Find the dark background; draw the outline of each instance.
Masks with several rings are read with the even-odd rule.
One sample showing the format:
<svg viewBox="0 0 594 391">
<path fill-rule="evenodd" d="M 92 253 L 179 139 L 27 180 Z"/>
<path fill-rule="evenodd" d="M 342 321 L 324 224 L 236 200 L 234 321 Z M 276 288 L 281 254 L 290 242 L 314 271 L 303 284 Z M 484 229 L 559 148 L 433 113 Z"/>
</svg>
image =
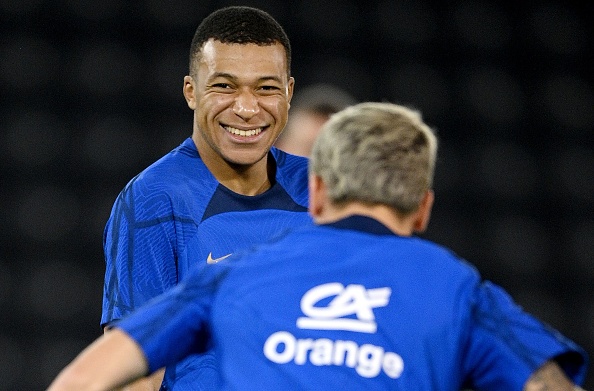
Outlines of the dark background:
<svg viewBox="0 0 594 391">
<path fill-rule="evenodd" d="M 484 276 L 505 287 L 524 307 L 594 353 L 594 172 L 593 5 L 558 0 L 501 2 L 493 1 L 294 1 L 278 0 L 235 2 L 228 1 L 0 0 L 0 201 L 0 346 L 1 390 L 39 390 L 47 386 L 61 368 L 98 335 L 103 281 L 102 231 L 117 193 L 134 175 L 191 134 L 192 112 L 187 108 L 181 92 L 191 38 L 200 20 L 217 7 L 232 4 L 256 5 L 268 11 L 279 20 L 292 40 L 296 89 L 318 82 L 333 83 L 348 90 L 359 100 L 389 101 L 416 106 L 436 129 L 442 143 L 435 186 L 437 199 L 432 224 L 426 236 L 450 247 L 477 266 Z M 586 387 L 594 389 L 592 370 Z"/>
</svg>

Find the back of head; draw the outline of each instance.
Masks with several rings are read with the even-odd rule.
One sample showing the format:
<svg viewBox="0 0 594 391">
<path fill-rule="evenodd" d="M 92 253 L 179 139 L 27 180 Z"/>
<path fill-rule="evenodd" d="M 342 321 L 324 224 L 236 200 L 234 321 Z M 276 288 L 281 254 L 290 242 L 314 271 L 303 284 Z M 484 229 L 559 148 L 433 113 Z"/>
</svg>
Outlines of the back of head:
<svg viewBox="0 0 594 391">
<path fill-rule="evenodd" d="M 357 103 L 356 99 L 349 93 L 345 90 L 337 86 L 330 84 L 321 83 L 311 85 L 297 91 L 293 97 L 291 104 L 292 111 L 301 110 L 311 112 L 316 114 L 329 116 L 347 107 Z"/>
<path fill-rule="evenodd" d="M 269 14 L 262 10 L 245 6 L 230 6 L 215 11 L 205 18 L 198 27 L 192 40 L 190 52 L 190 74 L 192 74 L 193 67 L 200 54 L 202 46 L 210 39 L 229 44 L 243 44 L 272 45 L 279 42 L 285 49 L 288 73 L 290 76 L 291 48 L 289 39 L 281 25 Z"/>
<path fill-rule="evenodd" d="M 358 102 L 349 92 L 335 85 L 322 83 L 307 86 L 302 89 L 297 89 L 291 101 L 291 109 L 287 125 L 275 143 L 275 146 L 287 152 L 298 155 L 305 156 L 309 156 L 313 143 L 319 132 L 321 127 L 328 119 L 333 114 L 351 105 L 353 105 Z"/>
<path fill-rule="evenodd" d="M 357 201 L 372 204 L 382 204 L 390 206 L 399 212 L 405 214 L 416 210 L 426 191 L 431 188 L 433 179 L 437 149 L 437 139 L 431 128 L 424 123 L 418 112 L 396 104 L 369 102 L 355 105 L 333 115 L 323 127 L 314 145 L 310 159 L 310 172 L 321 177 L 328 188 L 328 196 L 335 203 Z"/>
</svg>

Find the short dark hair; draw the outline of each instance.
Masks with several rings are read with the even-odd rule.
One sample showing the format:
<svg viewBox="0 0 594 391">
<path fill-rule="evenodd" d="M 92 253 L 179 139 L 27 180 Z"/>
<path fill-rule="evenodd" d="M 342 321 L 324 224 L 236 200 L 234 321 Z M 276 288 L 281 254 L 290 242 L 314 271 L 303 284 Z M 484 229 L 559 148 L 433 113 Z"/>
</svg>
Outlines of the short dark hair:
<svg viewBox="0 0 594 391">
<path fill-rule="evenodd" d="M 191 44 L 189 60 L 190 75 L 194 65 L 199 56 L 203 44 L 211 38 L 222 43 L 239 44 L 255 44 L 263 46 L 272 45 L 278 42 L 285 48 L 288 75 L 290 76 L 291 54 L 291 48 L 289 39 L 281 25 L 269 14 L 262 10 L 245 6 L 230 6 L 214 11 L 201 22 L 196 31 Z"/>
</svg>

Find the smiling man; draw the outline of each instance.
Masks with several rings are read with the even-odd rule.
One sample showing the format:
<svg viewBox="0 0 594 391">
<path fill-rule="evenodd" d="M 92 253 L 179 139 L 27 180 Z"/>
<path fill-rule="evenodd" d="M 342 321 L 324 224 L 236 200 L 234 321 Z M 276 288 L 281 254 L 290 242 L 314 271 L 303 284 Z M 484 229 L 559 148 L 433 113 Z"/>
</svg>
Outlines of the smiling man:
<svg viewBox="0 0 594 391">
<path fill-rule="evenodd" d="M 263 242 L 287 229 L 310 221 L 307 211 L 307 159 L 288 155 L 272 146 L 286 124 L 294 83 L 290 70 L 291 56 L 290 42 L 283 29 L 268 13 L 250 7 L 228 7 L 216 11 L 204 19 L 196 31 L 190 49 L 189 75 L 184 78 L 183 93 L 194 115 L 192 135 L 178 147 L 133 178 L 116 200 L 104 234 L 106 269 L 101 325 L 107 330 L 116 321 L 183 280 L 190 269 L 207 267 L 246 247 Z M 162 389 L 175 390 L 216 389 L 218 380 L 214 356 L 205 345 L 193 356 L 166 370 Z M 127 390 L 159 389 L 163 378 L 162 369 L 150 378 L 141 380 Z"/>
<path fill-rule="evenodd" d="M 262 46 L 254 43 L 244 44 L 223 43 L 211 38 L 204 42 L 200 57 L 194 59 L 191 75 L 184 78 L 184 94 L 189 106 L 195 112 L 193 139 L 204 162 L 212 173 L 225 185 L 234 191 L 248 195 L 256 195 L 271 186 L 266 168 L 268 163 L 267 156 L 272 145 L 283 129 L 287 121 L 289 102 L 293 92 L 294 80 L 288 74 L 287 57 L 284 47 L 279 43 Z M 241 166 L 241 175 L 236 174 Z"/>
</svg>

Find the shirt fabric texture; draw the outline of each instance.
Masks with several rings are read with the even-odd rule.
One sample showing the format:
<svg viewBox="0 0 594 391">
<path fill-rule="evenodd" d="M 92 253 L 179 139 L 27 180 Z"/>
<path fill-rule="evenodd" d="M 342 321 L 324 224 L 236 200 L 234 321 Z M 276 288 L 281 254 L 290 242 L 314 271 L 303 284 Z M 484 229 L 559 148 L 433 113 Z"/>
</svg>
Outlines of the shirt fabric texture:
<svg viewBox="0 0 594 391">
<path fill-rule="evenodd" d="M 270 153 L 276 164 L 275 181 L 270 189 L 258 196 L 244 196 L 233 192 L 220 184 L 203 163 L 192 139 L 188 138 L 178 147 L 154 163 L 130 181 L 117 197 L 104 232 L 104 248 L 106 267 L 102 315 L 101 322 L 102 327 L 127 315 L 150 300 L 178 284 L 193 268 L 204 269 L 208 259 L 218 261 L 239 250 L 265 241 L 289 229 L 302 224 L 312 224 L 307 211 L 307 159 L 287 154 L 273 147 Z M 215 361 L 209 346 L 204 345 L 197 349 L 197 354 L 167 368 L 163 389 L 172 390 L 206 390 L 215 388 L 218 380 Z"/>
<path fill-rule="evenodd" d="M 547 325 L 522 310 L 502 288 L 482 279 L 474 267 L 444 247 L 417 237 L 401 237 L 392 233 L 380 223 L 367 217 L 352 216 L 332 224 L 303 226 L 264 245 L 236 254 L 200 272 L 194 272 L 178 286 L 132 316 L 116 324 L 141 345 L 152 371 L 192 353 L 204 343 L 205 337 L 213 341 L 223 384 L 220 389 L 239 390 L 429 390 L 458 391 L 463 388 L 487 391 L 521 390 L 531 374 L 548 360 L 556 358 L 569 377 L 579 385 L 584 381 L 588 359 L 584 350 Z"/>
</svg>

